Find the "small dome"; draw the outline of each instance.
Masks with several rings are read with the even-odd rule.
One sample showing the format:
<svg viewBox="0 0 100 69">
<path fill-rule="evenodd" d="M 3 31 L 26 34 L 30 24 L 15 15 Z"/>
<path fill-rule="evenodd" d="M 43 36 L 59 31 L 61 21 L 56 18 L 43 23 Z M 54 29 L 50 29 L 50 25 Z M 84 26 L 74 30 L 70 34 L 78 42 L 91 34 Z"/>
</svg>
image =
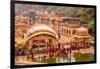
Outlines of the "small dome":
<svg viewBox="0 0 100 69">
<path fill-rule="evenodd" d="M 48 15 L 48 12 L 46 11 L 43 13 L 46 15 Z"/>
<path fill-rule="evenodd" d="M 38 11 L 36 11 L 36 15 L 42 15 L 43 13 L 44 12 Z"/>
<path fill-rule="evenodd" d="M 82 27 L 81 27 L 77 29 L 76 30 L 75 35 L 82 36 L 88 36 L 89 34 L 88 35 L 88 30 L 86 28 Z"/>
</svg>

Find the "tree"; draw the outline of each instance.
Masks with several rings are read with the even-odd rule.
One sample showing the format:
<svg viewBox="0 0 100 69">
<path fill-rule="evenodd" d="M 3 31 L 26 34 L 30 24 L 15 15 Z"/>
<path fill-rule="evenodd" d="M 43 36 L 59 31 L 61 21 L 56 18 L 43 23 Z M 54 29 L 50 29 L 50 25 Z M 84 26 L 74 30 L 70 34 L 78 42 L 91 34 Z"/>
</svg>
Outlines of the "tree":
<svg viewBox="0 0 100 69">
<path fill-rule="evenodd" d="M 82 24 L 88 24 L 88 26 L 89 34 L 93 35 L 94 33 L 94 22 L 95 16 L 95 12 L 93 8 L 80 8 L 76 14 L 76 17 L 80 17 L 81 23 Z"/>
<path fill-rule="evenodd" d="M 94 17 L 95 13 L 93 8 L 80 8 L 75 15 L 76 17 L 80 17 L 81 21 L 81 23 L 83 23 L 84 25 L 84 23 L 88 24 L 90 21 L 94 21 Z"/>
</svg>

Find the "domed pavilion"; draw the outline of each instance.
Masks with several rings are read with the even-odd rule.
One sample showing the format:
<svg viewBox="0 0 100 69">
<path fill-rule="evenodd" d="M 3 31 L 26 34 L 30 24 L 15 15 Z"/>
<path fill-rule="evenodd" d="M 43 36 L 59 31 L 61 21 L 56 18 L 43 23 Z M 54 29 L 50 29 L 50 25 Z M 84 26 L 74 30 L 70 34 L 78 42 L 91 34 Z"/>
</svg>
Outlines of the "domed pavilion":
<svg viewBox="0 0 100 69">
<path fill-rule="evenodd" d="M 76 29 L 74 37 L 74 42 L 78 43 L 77 44 L 77 46 L 84 47 L 90 46 L 89 45 L 91 38 L 91 37 L 88 32 L 88 29 L 83 27 L 79 27 L 81 28 Z"/>
</svg>

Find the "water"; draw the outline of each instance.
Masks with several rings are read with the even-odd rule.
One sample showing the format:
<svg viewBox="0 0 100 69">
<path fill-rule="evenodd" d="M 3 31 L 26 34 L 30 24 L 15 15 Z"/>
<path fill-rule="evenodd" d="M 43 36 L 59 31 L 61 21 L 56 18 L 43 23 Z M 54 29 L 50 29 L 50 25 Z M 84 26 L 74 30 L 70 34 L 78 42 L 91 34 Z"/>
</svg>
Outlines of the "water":
<svg viewBox="0 0 100 69">
<path fill-rule="evenodd" d="M 68 58 L 58 57 L 56 59 L 56 63 L 64 63 L 71 62 L 75 62 L 75 59 L 72 55 L 71 57 L 71 61 L 69 56 Z"/>
</svg>

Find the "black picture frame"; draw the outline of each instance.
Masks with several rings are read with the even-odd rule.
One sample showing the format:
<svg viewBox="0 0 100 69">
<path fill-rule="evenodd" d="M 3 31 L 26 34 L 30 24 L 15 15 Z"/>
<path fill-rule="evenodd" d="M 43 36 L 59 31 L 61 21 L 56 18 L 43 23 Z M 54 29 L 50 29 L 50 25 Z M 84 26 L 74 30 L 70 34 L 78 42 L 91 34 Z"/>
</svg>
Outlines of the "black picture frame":
<svg viewBox="0 0 100 69">
<path fill-rule="evenodd" d="M 94 5 L 85 5 L 75 4 L 71 4 L 57 3 L 42 2 L 28 1 L 21 1 L 11 0 L 11 6 L 10 7 L 11 11 L 10 15 L 11 13 L 11 19 L 10 17 L 11 21 L 10 26 L 11 24 L 10 29 L 11 27 L 10 32 L 10 38 L 11 38 L 10 42 L 11 48 L 10 46 L 11 52 L 10 52 L 11 54 L 10 63 L 11 61 L 10 66 L 12 68 L 21 68 L 36 67 L 40 67 L 49 66 L 53 66 L 68 65 L 74 65 L 79 64 L 77 65 L 82 64 L 91 64 L 96 63 L 96 6 Z M 15 13 L 15 4 L 28 4 L 43 5 L 49 5 L 58 6 L 62 6 L 77 7 L 81 7 L 90 8 L 94 8 L 95 10 L 95 14 L 94 18 L 95 16 L 94 22 L 95 20 L 94 30 L 95 28 L 94 34 L 94 38 L 95 36 L 94 41 L 94 46 L 95 44 L 94 50 L 94 54 L 95 58 L 94 56 L 94 61 L 84 62 L 77 62 L 65 63 L 61 63 L 49 64 L 45 64 L 31 65 L 25 65 L 21 66 L 19 65 L 15 65 L 15 45 L 14 47 L 15 43 L 14 40 L 15 42 L 15 17 L 14 19 Z"/>
</svg>

